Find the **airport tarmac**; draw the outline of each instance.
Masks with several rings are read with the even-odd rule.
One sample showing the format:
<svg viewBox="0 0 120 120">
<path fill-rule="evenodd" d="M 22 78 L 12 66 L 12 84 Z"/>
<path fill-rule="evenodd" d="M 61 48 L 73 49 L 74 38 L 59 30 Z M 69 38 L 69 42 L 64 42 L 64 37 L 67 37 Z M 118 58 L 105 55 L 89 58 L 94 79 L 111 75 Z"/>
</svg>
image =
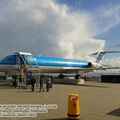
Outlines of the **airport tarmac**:
<svg viewBox="0 0 120 120">
<path fill-rule="evenodd" d="M 25 89 L 13 88 L 6 88 L 0 87 L 0 104 L 56 104 L 58 105 L 58 109 L 54 110 L 51 110 L 47 113 L 41 114 L 40 112 L 37 117 L 33 118 L 0 118 L 2 120 L 49 120 L 67 120 L 67 108 L 68 98 L 68 94 L 72 93 L 76 93 L 79 94 L 80 98 L 80 102 L 81 116 L 80 120 L 120 120 L 120 84 L 99 83 L 97 83 L 99 82 L 85 82 L 85 85 L 76 86 L 76 85 L 55 84 L 54 84 L 52 89 L 50 89 L 50 92 L 38 92 L 38 89 L 35 89 L 35 92 L 30 92 L 30 89 L 26 90 Z"/>
</svg>

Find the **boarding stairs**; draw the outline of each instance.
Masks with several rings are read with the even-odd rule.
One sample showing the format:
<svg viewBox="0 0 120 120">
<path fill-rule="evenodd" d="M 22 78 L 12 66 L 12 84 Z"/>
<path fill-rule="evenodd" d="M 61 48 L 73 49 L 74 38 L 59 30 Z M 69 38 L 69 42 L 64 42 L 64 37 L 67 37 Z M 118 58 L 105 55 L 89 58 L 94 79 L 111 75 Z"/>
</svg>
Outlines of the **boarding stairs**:
<svg viewBox="0 0 120 120">
<path fill-rule="evenodd" d="M 22 64 L 20 68 L 20 73 L 22 77 L 23 81 L 24 84 L 27 85 L 26 82 L 27 81 L 26 78 L 26 73 L 30 71 L 33 73 L 31 74 L 36 76 L 38 72 L 38 77 L 40 74 L 40 70 L 37 60 L 32 57 L 32 55 L 28 55 L 28 64 L 26 61 L 24 57 L 24 54 L 19 54 L 23 62 L 23 66 Z M 35 65 L 33 66 L 30 61 L 31 59 L 34 60 Z M 39 80 L 39 79 L 38 78 L 38 80 Z"/>
</svg>

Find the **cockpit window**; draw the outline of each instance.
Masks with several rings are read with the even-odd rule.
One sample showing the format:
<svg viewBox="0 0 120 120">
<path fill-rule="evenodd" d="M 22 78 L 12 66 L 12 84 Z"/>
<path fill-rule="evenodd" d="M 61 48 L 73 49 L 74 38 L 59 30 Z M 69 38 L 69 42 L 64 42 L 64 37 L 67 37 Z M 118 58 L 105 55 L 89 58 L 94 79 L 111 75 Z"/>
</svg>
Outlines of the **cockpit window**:
<svg viewBox="0 0 120 120">
<path fill-rule="evenodd" d="M 15 61 L 16 58 L 15 55 L 11 55 L 6 57 L 1 61 L 3 62 L 7 62 L 10 61 L 8 62 L 12 61 L 10 62 Z"/>
</svg>

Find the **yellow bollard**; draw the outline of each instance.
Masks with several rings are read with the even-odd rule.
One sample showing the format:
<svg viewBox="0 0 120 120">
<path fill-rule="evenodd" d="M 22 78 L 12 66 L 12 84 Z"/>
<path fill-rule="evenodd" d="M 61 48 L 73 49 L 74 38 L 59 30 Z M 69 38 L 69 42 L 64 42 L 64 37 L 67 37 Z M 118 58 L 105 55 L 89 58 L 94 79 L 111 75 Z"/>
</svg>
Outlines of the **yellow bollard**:
<svg viewBox="0 0 120 120">
<path fill-rule="evenodd" d="M 68 119 L 75 120 L 79 120 L 80 118 L 80 104 L 79 95 L 77 94 L 69 94 L 68 97 Z"/>
</svg>

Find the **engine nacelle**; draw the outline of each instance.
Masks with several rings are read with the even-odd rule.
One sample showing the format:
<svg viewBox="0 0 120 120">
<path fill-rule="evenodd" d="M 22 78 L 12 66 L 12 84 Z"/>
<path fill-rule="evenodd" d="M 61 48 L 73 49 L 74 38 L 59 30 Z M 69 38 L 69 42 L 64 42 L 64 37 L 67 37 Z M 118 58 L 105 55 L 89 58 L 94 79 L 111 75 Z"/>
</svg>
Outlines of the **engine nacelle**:
<svg viewBox="0 0 120 120">
<path fill-rule="evenodd" d="M 93 62 L 92 64 L 94 68 L 102 68 L 102 65 L 98 63 Z"/>
</svg>

